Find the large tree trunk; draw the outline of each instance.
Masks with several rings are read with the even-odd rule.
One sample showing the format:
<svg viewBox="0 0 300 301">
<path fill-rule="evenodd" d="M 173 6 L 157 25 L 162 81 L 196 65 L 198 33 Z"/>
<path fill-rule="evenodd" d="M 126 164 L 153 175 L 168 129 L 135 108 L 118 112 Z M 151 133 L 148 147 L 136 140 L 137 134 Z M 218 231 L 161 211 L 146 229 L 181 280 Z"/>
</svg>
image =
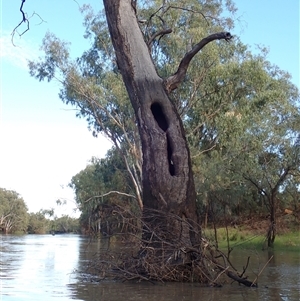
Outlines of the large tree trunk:
<svg viewBox="0 0 300 301">
<path fill-rule="evenodd" d="M 116 54 L 118 66 L 123 77 L 137 119 L 143 154 L 142 178 L 143 192 L 143 227 L 142 246 L 132 268 L 132 258 L 124 264 L 122 271 L 128 271 L 131 280 L 134 275 L 138 274 L 138 279 L 150 280 L 195 281 L 212 281 L 213 277 L 209 276 L 212 268 L 208 268 L 203 255 L 208 244 L 202 249 L 201 238 L 196 205 L 196 196 L 193 178 L 189 151 L 181 119 L 168 95 L 169 91 L 174 90 L 183 79 L 192 57 L 205 45 L 215 39 L 231 39 L 231 34 L 223 32 L 211 35 L 203 39 L 197 44 L 184 56 L 175 74 L 164 80 L 158 76 L 148 48 L 138 25 L 135 13 L 135 8 L 131 5 L 136 1 L 124 0 L 104 0 L 104 4 L 111 37 Z M 254 285 L 250 281 L 243 279 L 219 264 L 214 257 L 213 250 L 209 247 L 210 253 L 217 270 L 224 272 L 231 278 L 249 286 Z"/>
<path fill-rule="evenodd" d="M 173 234 L 173 239 L 179 240 L 184 238 L 187 243 L 195 244 L 195 233 L 190 227 L 198 222 L 196 206 L 196 196 L 192 173 L 190 156 L 181 119 L 168 95 L 162 78 L 158 76 L 149 51 L 137 22 L 135 11 L 130 0 L 104 0 L 105 9 L 111 37 L 116 54 L 118 66 L 123 77 L 137 119 L 142 146 L 143 158 L 143 188 L 144 220 L 151 227 L 158 223 L 163 223 L 165 231 Z M 148 209 L 163 213 L 160 217 L 150 217 Z M 181 219 L 165 217 L 168 212 Z"/>
</svg>

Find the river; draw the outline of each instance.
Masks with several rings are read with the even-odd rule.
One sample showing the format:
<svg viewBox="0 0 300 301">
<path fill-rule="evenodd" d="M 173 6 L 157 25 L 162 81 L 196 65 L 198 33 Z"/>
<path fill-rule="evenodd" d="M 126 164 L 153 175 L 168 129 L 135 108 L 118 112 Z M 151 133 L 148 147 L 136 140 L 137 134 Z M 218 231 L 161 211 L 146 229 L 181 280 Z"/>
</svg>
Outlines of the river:
<svg viewBox="0 0 300 301">
<path fill-rule="evenodd" d="M 85 281 L 84 270 L 92 256 L 102 248 L 106 241 L 97 240 L 91 241 L 86 237 L 75 235 L 26 235 L 22 236 L 6 235 L 1 235 L 0 256 L 0 278 L 1 300 L 6 301 L 36 300 L 43 301 L 79 300 L 88 301 L 102 300 L 109 301 L 118 301 L 122 300 L 129 301 L 177 301 L 181 300 L 198 301 L 230 300 L 235 301 L 245 300 L 296 301 L 300 300 L 300 260 L 298 252 L 274 252 L 274 256 L 259 278 L 259 288 L 249 288 L 233 283 L 226 284 L 221 288 L 202 287 L 198 284 L 176 283 L 161 284 L 139 283 L 122 283 L 113 281 L 97 282 Z M 251 255 L 250 266 L 247 271 L 251 281 L 268 260 L 269 256 L 268 252 L 259 252 L 251 250 L 233 251 L 232 261 L 240 267 L 244 266 L 247 255 Z"/>
</svg>

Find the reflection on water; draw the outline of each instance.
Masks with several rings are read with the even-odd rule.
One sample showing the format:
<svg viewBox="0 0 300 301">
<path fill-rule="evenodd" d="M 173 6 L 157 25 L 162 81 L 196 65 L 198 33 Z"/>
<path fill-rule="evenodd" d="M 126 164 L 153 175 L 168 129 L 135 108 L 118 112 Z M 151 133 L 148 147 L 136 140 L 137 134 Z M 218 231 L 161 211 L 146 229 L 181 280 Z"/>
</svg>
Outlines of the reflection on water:
<svg viewBox="0 0 300 301">
<path fill-rule="evenodd" d="M 5 300 L 42 300 L 46 298 L 49 300 L 56 297 L 66 297 L 70 294 L 66 286 L 72 282 L 72 272 L 77 268 L 79 255 L 79 249 L 80 239 L 76 236 L 29 235 L 25 236 L 1 236 L 1 281 L 2 288 L 1 293 Z"/>
<path fill-rule="evenodd" d="M 196 284 L 169 283 L 165 284 L 135 283 L 123 283 L 111 281 L 90 283 L 84 280 L 84 273 L 89 261 L 95 253 L 104 248 L 107 241 L 96 240 L 91 242 L 88 238 L 75 235 L 27 235 L 25 236 L 1 236 L 0 259 L 1 300 L 71 300 L 83 300 L 87 301 L 96 300 L 160 301 L 197 300 L 206 301 L 221 300 L 282 300 L 287 301 L 299 300 L 300 278 L 299 254 L 283 252 L 275 253 L 273 258 L 259 278 L 259 285 L 257 289 L 240 286 L 236 283 L 225 285 L 221 288 L 203 288 Z M 241 269 L 246 264 L 245 260 L 249 254 L 251 258 L 248 273 L 252 281 L 271 255 L 266 252 L 256 252 L 247 250 L 232 253 L 232 260 Z"/>
</svg>

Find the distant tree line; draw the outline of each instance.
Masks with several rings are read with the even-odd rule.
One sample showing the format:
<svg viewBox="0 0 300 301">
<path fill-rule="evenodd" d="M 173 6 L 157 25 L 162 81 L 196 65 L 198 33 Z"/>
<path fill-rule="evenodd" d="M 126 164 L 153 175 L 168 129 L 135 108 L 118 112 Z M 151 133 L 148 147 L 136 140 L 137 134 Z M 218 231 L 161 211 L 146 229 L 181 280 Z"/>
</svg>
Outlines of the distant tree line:
<svg viewBox="0 0 300 301">
<path fill-rule="evenodd" d="M 41 210 L 35 213 L 29 213 L 26 204 L 17 192 L 0 188 L 0 232 L 7 234 L 18 233 L 20 234 L 25 233 L 35 234 L 56 233 L 71 233 L 69 232 L 78 233 L 79 231 L 79 219 L 70 217 L 68 215 L 64 215 L 58 218 L 54 214 L 54 210 Z"/>
</svg>

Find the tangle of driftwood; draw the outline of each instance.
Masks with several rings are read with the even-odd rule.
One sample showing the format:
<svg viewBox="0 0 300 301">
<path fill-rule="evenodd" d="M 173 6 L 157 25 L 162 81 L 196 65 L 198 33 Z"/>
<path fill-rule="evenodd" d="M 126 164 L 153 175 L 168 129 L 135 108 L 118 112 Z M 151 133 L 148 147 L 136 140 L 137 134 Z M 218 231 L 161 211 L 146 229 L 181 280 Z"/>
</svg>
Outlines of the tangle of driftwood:
<svg viewBox="0 0 300 301">
<path fill-rule="evenodd" d="M 100 280 L 107 279 L 115 279 L 123 281 L 175 282 L 196 282 L 211 286 L 221 286 L 224 281 L 224 275 L 239 283 L 249 287 L 257 287 L 257 279 L 254 281 L 249 281 L 245 275 L 249 262 L 249 257 L 247 263 L 242 272 L 240 274 L 234 267 L 227 256 L 215 247 L 214 244 L 202 237 L 199 241 L 199 245 L 192 245 L 183 239 L 174 239 L 177 233 L 172 233 L 166 232 L 165 227 L 160 221 L 162 215 L 172 220 L 176 219 L 182 223 L 187 223 L 187 220 L 182 220 L 177 216 L 160 212 L 156 210 L 147 210 L 147 218 L 158 221 L 154 228 L 146 224 L 145 220 L 139 216 L 134 216 L 128 209 L 124 210 L 119 206 L 118 209 L 114 208 L 113 214 L 119 215 L 128 229 L 131 229 L 130 233 L 126 233 L 126 238 L 121 248 L 113 249 L 109 249 L 98 254 L 89 265 L 89 271 L 98 276 Z M 139 219 L 138 223 L 135 219 Z M 124 232 L 120 235 L 124 236 Z"/>
</svg>

